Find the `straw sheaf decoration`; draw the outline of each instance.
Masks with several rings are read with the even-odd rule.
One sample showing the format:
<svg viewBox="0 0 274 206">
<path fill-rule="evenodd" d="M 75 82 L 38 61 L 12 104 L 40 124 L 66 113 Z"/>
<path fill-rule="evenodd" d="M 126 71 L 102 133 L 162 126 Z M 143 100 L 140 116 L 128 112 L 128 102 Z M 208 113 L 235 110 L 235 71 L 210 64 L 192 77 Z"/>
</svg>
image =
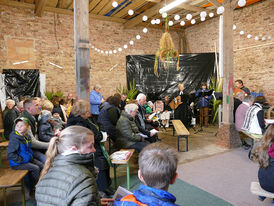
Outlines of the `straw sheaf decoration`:
<svg viewBox="0 0 274 206">
<path fill-rule="evenodd" d="M 155 58 L 154 71 L 155 75 L 159 76 L 158 71 L 158 57 L 164 64 L 164 68 L 165 70 L 168 66 L 168 63 L 166 63 L 166 60 L 170 60 L 174 58 L 177 58 L 177 72 L 179 69 L 179 54 L 175 49 L 173 41 L 170 34 L 167 32 L 165 32 L 162 36 L 160 40 L 160 48 L 156 53 Z"/>
</svg>

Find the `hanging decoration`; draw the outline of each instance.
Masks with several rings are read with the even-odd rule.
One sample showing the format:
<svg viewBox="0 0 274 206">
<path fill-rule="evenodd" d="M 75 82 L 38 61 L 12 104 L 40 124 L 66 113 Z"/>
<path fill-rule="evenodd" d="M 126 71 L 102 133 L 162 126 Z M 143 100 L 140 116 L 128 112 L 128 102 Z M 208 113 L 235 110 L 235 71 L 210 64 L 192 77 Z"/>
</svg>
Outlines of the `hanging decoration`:
<svg viewBox="0 0 274 206">
<path fill-rule="evenodd" d="M 160 47 L 157 51 L 155 57 L 154 70 L 154 74 L 157 76 L 159 76 L 158 71 L 158 60 L 160 60 L 164 65 L 164 69 L 167 69 L 169 65 L 169 62 L 174 60 L 174 58 L 177 58 L 177 72 L 179 69 L 179 55 L 178 51 L 175 50 L 175 47 L 171 36 L 168 31 L 169 27 L 168 20 L 168 16 L 166 17 L 165 28 L 165 32 L 162 36 L 160 40 Z"/>
</svg>

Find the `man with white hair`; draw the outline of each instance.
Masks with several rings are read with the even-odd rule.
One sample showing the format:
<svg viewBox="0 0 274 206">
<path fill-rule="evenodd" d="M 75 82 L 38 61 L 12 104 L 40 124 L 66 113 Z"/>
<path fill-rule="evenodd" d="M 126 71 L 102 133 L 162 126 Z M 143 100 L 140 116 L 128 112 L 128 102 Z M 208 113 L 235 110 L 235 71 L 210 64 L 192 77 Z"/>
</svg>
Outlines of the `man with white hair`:
<svg viewBox="0 0 274 206">
<path fill-rule="evenodd" d="M 146 146 L 150 143 L 145 141 L 144 137 L 140 134 L 138 127 L 136 125 L 134 120 L 137 113 L 138 107 L 136 104 L 127 104 L 125 107 L 125 111 L 122 111 L 121 115 L 116 125 L 116 140 L 115 145 L 117 149 L 135 149 L 139 152 Z"/>
</svg>

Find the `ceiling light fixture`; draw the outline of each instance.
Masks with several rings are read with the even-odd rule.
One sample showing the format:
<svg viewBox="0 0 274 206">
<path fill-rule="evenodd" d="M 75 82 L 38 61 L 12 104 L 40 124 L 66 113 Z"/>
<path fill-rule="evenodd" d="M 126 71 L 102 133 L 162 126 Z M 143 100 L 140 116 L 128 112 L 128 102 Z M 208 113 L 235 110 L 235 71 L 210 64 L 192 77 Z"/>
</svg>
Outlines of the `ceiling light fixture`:
<svg viewBox="0 0 274 206">
<path fill-rule="evenodd" d="M 175 0 L 175 1 L 165 6 L 159 10 L 160 15 L 161 14 L 170 10 L 176 7 L 182 3 L 186 1 L 187 0 Z"/>
</svg>

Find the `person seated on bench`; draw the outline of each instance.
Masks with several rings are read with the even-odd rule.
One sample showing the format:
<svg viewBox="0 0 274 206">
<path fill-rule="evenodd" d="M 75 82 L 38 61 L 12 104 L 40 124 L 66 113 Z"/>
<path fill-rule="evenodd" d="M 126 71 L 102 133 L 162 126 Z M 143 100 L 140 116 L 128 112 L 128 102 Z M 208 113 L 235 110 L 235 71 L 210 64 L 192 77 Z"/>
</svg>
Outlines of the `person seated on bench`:
<svg viewBox="0 0 274 206">
<path fill-rule="evenodd" d="M 158 205 L 175 206 L 176 197 L 167 191 L 170 184 L 174 184 L 177 178 L 177 168 L 178 158 L 176 152 L 171 148 L 169 146 L 162 143 L 153 143 L 148 146 L 142 150 L 142 151 L 139 155 L 139 165 L 138 176 L 140 180 L 144 183 L 144 185 L 140 185 L 139 189 L 134 191 L 133 194 L 124 197 L 114 202 L 114 205 L 122 205 L 126 206 L 135 205 Z"/>
<path fill-rule="evenodd" d="M 265 101 L 265 99 L 263 96 L 259 96 L 254 100 L 254 104 L 249 108 L 248 109 L 246 113 L 245 119 L 243 124 L 242 129 L 243 130 L 249 133 L 254 134 L 263 134 L 265 131 L 264 115 L 264 111 L 262 107 Z"/>
<path fill-rule="evenodd" d="M 260 167 L 258 173 L 258 177 L 260 185 L 263 189 L 269 192 L 274 193 L 274 124 L 270 125 L 269 125 L 263 137 L 259 143 L 254 148 L 251 153 L 251 159 L 254 161 L 258 162 Z"/>
<path fill-rule="evenodd" d="M 96 173 L 93 161 L 93 154 L 97 151 L 94 147 L 94 134 L 90 129 L 80 126 L 69 126 L 61 132 L 59 137 L 55 137 L 51 139 L 48 151 L 47 150 L 46 157 L 47 157 L 44 169 L 43 169 L 38 183 L 36 189 L 35 198 L 36 196 L 37 205 L 101 205 L 100 198 L 97 187 L 96 180 Z"/>
<path fill-rule="evenodd" d="M 135 149 L 139 152 L 146 146 L 149 144 L 141 134 L 137 126 L 136 125 L 134 120 L 137 113 L 138 107 L 136 104 L 127 104 L 125 107 L 125 111 L 122 111 L 121 115 L 117 123 L 116 128 L 116 138 L 115 147 L 118 149 Z"/>
<path fill-rule="evenodd" d="M 25 178 L 26 180 L 26 186 L 28 190 L 29 193 L 31 193 L 39 179 L 40 173 L 43 167 L 43 163 L 33 157 L 33 152 L 31 148 L 32 142 L 31 143 L 31 138 L 28 134 L 29 126 L 28 119 L 21 117 L 22 118 L 17 118 L 15 121 L 15 131 L 14 131 L 10 133 L 10 138 L 9 143 L 7 149 L 7 157 L 9 161 L 9 165 L 12 169 L 17 170 L 28 170 L 29 172 L 28 177 L 30 178 Z"/>
</svg>

